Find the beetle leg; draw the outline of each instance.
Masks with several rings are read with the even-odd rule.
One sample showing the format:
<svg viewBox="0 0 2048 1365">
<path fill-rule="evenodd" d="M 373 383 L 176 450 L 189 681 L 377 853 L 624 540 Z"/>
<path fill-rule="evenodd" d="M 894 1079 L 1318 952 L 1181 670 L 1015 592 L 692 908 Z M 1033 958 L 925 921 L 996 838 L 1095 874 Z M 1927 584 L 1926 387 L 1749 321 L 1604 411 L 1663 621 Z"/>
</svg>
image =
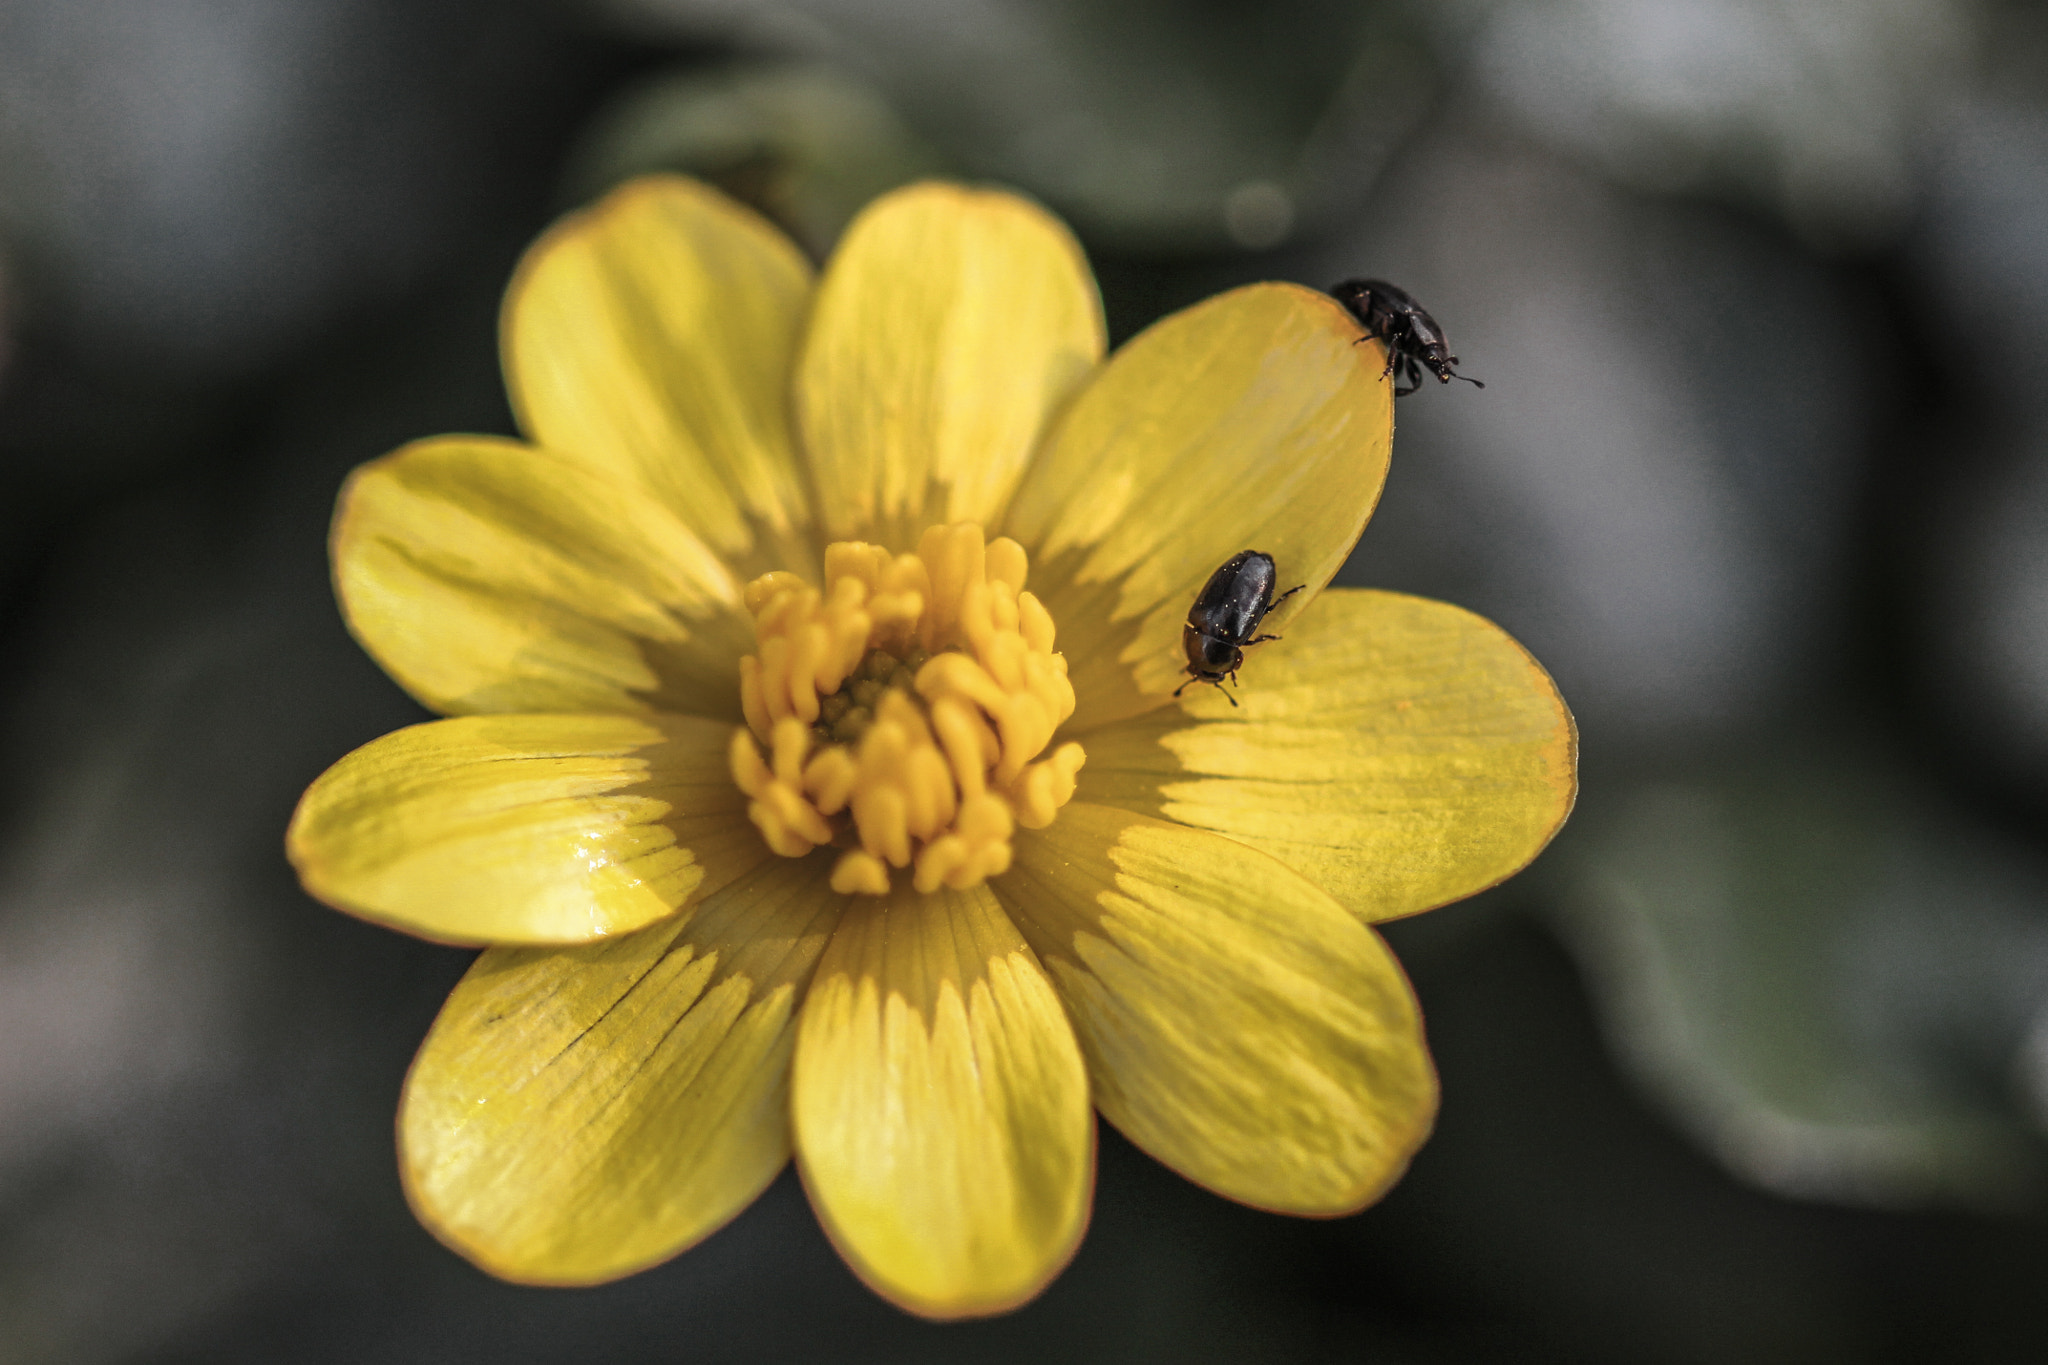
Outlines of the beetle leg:
<svg viewBox="0 0 2048 1365">
<path fill-rule="evenodd" d="M 1268 612 L 1276 608 L 1290 597 L 1303 590 L 1306 585 L 1302 584 L 1290 589 L 1283 593 L 1272 601 L 1267 608 Z"/>
<path fill-rule="evenodd" d="M 1245 642 L 1245 647 L 1259 643 L 1282 640 L 1280 639 L 1284 638 L 1276 635 L 1259 635 Z"/>
</svg>

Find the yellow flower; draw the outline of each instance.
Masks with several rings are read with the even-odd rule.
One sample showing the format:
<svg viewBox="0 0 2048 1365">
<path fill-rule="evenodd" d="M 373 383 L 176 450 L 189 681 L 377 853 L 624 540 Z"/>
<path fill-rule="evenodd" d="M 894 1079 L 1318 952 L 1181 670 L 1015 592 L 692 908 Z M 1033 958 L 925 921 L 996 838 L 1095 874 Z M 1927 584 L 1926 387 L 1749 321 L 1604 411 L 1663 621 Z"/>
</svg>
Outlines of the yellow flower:
<svg viewBox="0 0 2048 1365">
<path fill-rule="evenodd" d="M 1387 593 L 1326 588 L 1379 496 L 1393 425 L 1382 354 L 1327 296 L 1283 283 L 1239 288 L 1163 320 L 1106 360 L 1099 302 L 1081 251 L 1059 222 L 1013 195 L 926 184 L 886 196 L 857 219 L 821 277 L 762 219 L 700 184 L 662 177 L 634 182 L 545 235 L 517 270 L 503 314 L 503 364 L 526 442 L 458 435 L 417 442 L 356 472 L 333 528 L 334 578 L 354 634 L 440 720 L 388 735 L 341 760 L 304 795 L 287 842 L 305 887 L 337 908 L 434 940 L 486 946 L 425 1039 L 400 1102 L 401 1170 L 420 1219 L 478 1266 L 523 1283 L 601 1283 L 673 1256 L 735 1216 L 794 1155 L 819 1218 L 853 1269 L 891 1301 L 934 1318 L 998 1312 L 1037 1294 L 1071 1254 L 1087 1222 L 1096 1110 L 1187 1179 L 1259 1208 L 1323 1217 L 1360 1209 L 1390 1186 L 1431 1127 L 1437 1087 L 1408 983 L 1371 924 L 1466 897 L 1525 866 L 1561 824 L 1575 793 L 1575 732 L 1547 676 L 1499 629 L 1453 606 Z M 1184 682 L 1181 624 L 1211 571 L 1244 548 L 1266 551 L 1300 592 L 1266 622 L 1283 639 L 1248 650 L 1238 700 Z"/>
</svg>

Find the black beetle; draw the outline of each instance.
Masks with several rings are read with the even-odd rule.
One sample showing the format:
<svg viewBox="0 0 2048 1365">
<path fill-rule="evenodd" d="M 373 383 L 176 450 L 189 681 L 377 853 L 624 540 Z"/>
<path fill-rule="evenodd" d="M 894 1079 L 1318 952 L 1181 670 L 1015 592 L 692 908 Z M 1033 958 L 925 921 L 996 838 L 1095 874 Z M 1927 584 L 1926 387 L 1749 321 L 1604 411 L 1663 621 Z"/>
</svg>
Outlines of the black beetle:
<svg viewBox="0 0 2048 1365">
<path fill-rule="evenodd" d="M 1354 279 L 1336 284 L 1329 292 L 1365 327 L 1367 336 L 1383 342 L 1388 352 L 1387 374 L 1396 374 L 1395 397 L 1418 390 L 1423 368 L 1433 372 L 1443 384 L 1456 377 L 1483 389 L 1483 382 L 1455 373 L 1458 357 L 1451 354 L 1441 326 L 1407 292 L 1382 280 Z M 1403 372 L 1411 385 L 1404 390 L 1397 385 Z"/>
<path fill-rule="evenodd" d="M 1236 554 L 1213 573 L 1190 609 L 1182 637 L 1190 679 L 1174 691 L 1175 698 L 1195 681 L 1211 682 L 1235 705 L 1239 704 L 1221 684 L 1226 676 L 1234 682 L 1237 669 L 1243 664 L 1243 647 L 1281 637 L 1254 634 L 1267 614 L 1306 585 L 1299 585 L 1276 598 L 1272 596 L 1277 574 L 1271 555 L 1250 549 Z"/>
</svg>

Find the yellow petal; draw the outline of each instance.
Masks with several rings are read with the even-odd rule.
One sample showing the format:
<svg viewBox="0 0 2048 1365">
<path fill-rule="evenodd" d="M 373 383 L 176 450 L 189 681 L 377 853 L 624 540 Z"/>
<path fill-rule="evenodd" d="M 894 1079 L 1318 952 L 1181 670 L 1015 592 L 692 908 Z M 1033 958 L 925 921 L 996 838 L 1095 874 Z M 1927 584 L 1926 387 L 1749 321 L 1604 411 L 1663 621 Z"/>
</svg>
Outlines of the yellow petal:
<svg viewBox="0 0 2048 1365">
<path fill-rule="evenodd" d="M 337 591 L 351 629 L 386 670 L 426 705 L 450 713 L 668 710 L 738 719 L 737 659 L 753 645 L 753 629 L 730 571 L 690 531 L 646 493 L 536 449 L 492 437 L 445 437 L 416 443 L 357 470 L 343 491 L 331 539 Z"/>
<path fill-rule="evenodd" d="M 1076 801 L 1045 831 L 1018 831 L 1014 867 L 991 885 L 1058 985 L 1088 1060 L 1097 1106 L 1132 1141 L 1192 1181 L 1253 1206 L 1294 1214 L 1335 1215 L 1373 1201 L 1397 1179 L 1433 1122 L 1437 1089 L 1415 1002 L 1398 964 L 1378 936 L 1314 886 L 1268 857 L 1223 837 Z"/>
<path fill-rule="evenodd" d="M 810 285 L 810 269 L 793 243 L 763 219 L 710 187 L 675 176 L 654 176 L 630 182 L 590 209 L 564 219 L 527 252 L 507 293 L 501 340 L 508 383 L 523 430 L 544 447 L 652 489 L 699 537 L 736 565 L 742 581 L 776 567 L 814 574 L 804 529 L 810 518 L 786 417 L 791 360 Z"/>
<path fill-rule="evenodd" d="M 1058 1001 L 1030 950 L 984 888 L 922 895 L 901 888 L 891 899 L 853 898 L 803 1005 L 795 1064 L 792 1111 L 800 1168 L 818 1215 L 841 1253 L 871 1287 L 909 1310 L 937 1318 L 1000 1312 L 1031 1297 L 1059 1270 L 1076 1246 L 1085 1225 L 1093 1166 L 1093 1126 L 1083 1062 Z"/>
<path fill-rule="evenodd" d="M 1276 559 L 1280 590 L 1309 586 L 1268 619 L 1267 629 L 1280 633 L 1342 564 L 1374 506 L 1386 473 L 1392 429 L 1392 391 L 1377 347 L 1353 345 L 1361 329 L 1333 300 L 1310 289 L 1261 283 L 1225 293 L 1162 320 L 1118 350 L 1058 423 L 1048 452 L 1032 464 L 1009 507 L 1004 529 L 1030 552 L 1032 588 L 1058 623 L 1079 706 L 1068 728 L 1077 732 L 1155 707 L 1186 679 L 1181 637 L 1188 610 L 1212 573 L 1240 550 L 1260 550 Z"/>
<path fill-rule="evenodd" d="M 1080 797 L 1214 830 L 1279 857 L 1370 922 L 1431 909 L 1491 887 L 1528 864 L 1560 828 L 1576 797 L 1577 740 L 1572 718 L 1542 667 L 1499 627 L 1453 605 L 1385 592 L 1332 588 L 1289 626 L 1284 639 L 1249 652 L 1235 709 L 1211 687 L 1191 687 L 1183 704 L 1090 734 Z"/>
<path fill-rule="evenodd" d="M 673 1255 L 712 1232 L 747 1205 L 784 1165 L 789 1154 L 788 1073 L 796 1005 L 842 902 L 825 887 L 829 860 L 773 860 L 704 902 L 686 924 L 671 921 L 609 943 L 570 949 L 493 949 L 480 957 L 444 1005 L 408 1076 L 398 1120 L 406 1191 L 422 1221 L 448 1244 L 495 1275 L 527 1283 L 586 1284 L 616 1278 Z"/>
<path fill-rule="evenodd" d="M 1051 414 L 1101 357 L 1105 342 L 1099 299 L 1079 246 L 1057 219 L 1014 195 L 921 183 L 877 200 L 850 226 L 823 278 L 799 363 L 794 400 L 828 539 L 862 538 L 909 551 L 927 524 L 994 519 Z"/>
<path fill-rule="evenodd" d="M 287 852 L 310 894 L 363 918 L 437 941 L 457 943 L 577 943 L 637 929 L 722 886 L 769 857 L 726 770 L 731 727 L 699 719 L 544 715 L 472 717 L 415 725 L 372 742 L 334 764 L 302 797 L 287 835 Z"/>
</svg>

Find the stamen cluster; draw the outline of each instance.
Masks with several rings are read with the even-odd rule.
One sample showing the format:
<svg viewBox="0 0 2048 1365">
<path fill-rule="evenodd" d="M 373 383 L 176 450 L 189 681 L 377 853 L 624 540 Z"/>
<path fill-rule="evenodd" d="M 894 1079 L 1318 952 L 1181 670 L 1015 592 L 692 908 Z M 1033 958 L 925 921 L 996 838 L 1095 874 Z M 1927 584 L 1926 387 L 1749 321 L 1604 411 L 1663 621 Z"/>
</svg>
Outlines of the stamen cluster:
<svg viewBox="0 0 2048 1365">
<path fill-rule="evenodd" d="M 823 591 L 786 572 L 769 573 L 749 584 L 744 601 L 756 621 L 758 652 L 741 660 L 741 694 L 747 728 L 734 735 L 731 756 L 734 779 L 750 799 L 749 814 L 774 852 L 795 858 L 828 843 L 845 848 L 830 877 L 835 891 L 880 895 L 889 891 L 889 868 L 912 868 L 916 890 L 965 889 L 1009 869 L 1014 826 L 1042 829 L 1071 797 L 1085 754 L 1072 741 L 1038 758 L 1076 705 L 1064 657 L 1053 651 L 1055 625 L 1038 598 L 1023 589 L 1029 562 L 1021 546 L 1006 538 L 985 544 L 978 524 L 929 527 L 914 554 L 897 555 L 861 541 L 827 546 Z"/>
</svg>

